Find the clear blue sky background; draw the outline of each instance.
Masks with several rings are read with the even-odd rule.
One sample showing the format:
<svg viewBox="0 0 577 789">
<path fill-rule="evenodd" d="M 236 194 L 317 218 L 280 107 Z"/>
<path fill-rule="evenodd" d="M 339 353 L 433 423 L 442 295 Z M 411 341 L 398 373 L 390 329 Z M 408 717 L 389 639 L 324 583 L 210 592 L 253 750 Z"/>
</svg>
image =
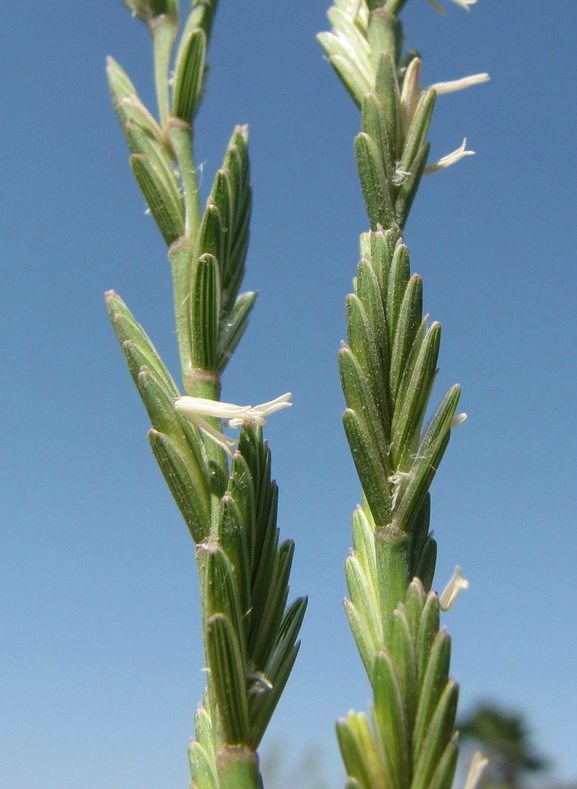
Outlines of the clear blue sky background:
<svg viewBox="0 0 577 789">
<path fill-rule="evenodd" d="M 39 2 L 22 0 L 2 6 L 0 33 L 0 349 L 2 429 L 0 443 L 0 789 L 176 789 L 187 785 L 186 747 L 204 678 L 192 544 L 147 446 L 148 421 L 107 320 L 102 292 L 113 287 L 123 296 L 174 369 L 176 360 L 168 263 L 163 244 L 133 181 L 121 132 L 111 109 L 103 69 L 108 53 L 122 62 L 146 100 L 152 101 L 150 48 L 146 32 L 116 0 Z M 526 712 L 541 750 L 552 757 L 558 778 L 576 780 L 577 524 L 575 301 L 577 85 L 576 3 L 480 1 L 469 14 L 449 2 L 443 19 L 423 0 L 410 0 L 403 15 L 409 44 L 423 51 L 425 84 L 489 70 L 491 83 L 439 99 L 431 132 L 435 158 L 457 148 L 465 134 L 477 156 L 425 180 L 406 231 L 414 269 L 425 278 L 425 309 L 445 326 L 437 397 L 458 380 L 469 421 L 457 431 L 433 490 L 433 522 L 440 548 L 438 587 L 460 563 L 472 586 L 445 619 L 454 638 L 453 672 L 462 684 L 462 710 L 483 697 Z M 369 690 L 342 612 L 343 562 L 350 545 L 350 514 L 360 495 L 339 421 L 343 405 L 334 358 L 344 333 L 343 302 L 356 268 L 358 235 L 367 227 L 351 149 L 359 115 L 322 56 L 314 34 L 325 27 L 326 0 L 221 0 L 212 47 L 209 92 L 198 118 L 196 148 L 207 192 L 235 123 L 250 123 L 255 202 L 246 286 L 261 290 L 252 324 L 225 377 L 223 398 L 240 403 L 261 402 L 291 390 L 295 407 L 272 418 L 268 432 L 281 493 L 280 526 L 297 544 L 292 591 L 311 595 L 301 655 L 270 730 L 272 739 L 287 733 L 293 752 L 309 740 L 319 743 L 334 786 L 342 786 L 332 722 L 351 707 L 366 708 Z"/>
</svg>

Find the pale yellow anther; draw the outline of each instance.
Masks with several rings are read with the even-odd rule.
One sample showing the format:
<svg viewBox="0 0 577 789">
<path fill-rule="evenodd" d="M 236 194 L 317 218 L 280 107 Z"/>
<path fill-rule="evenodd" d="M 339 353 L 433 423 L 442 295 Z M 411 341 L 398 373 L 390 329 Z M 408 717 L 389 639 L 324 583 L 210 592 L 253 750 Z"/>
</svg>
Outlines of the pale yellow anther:
<svg viewBox="0 0 577 789">
<path fill-rule="evenodd" d="M 470 5 L 476 4 L 477 0 L 453 0 L 451 1 L 468 11 L 470 10 Z M 442 16 L 446 15 L 444 8 L 435 0 L 427 0 Z"/>
<path fill-rule="evenodd" d="M 439 598 L 439 603 L 441 610 L 446 611 L 450 610 L 454 602 L 461 592 L 462 591 L 469 588 L 469 584 L 468 580 L 464 578 L 460 567 L 456 566 L 454 573 Z"/>
<path fill-rule="evenodd" d="M 466 413 L 460 413 L 462 414 L 455 415 L 452 420 L 450 424 L 450 428 L 452 429 L 463 423 L 468 418 Z"/>
<path fill-rule="evenodd" d="M 424 175 L 430 174 L 446 168 L 454 164 L 463 158 L 470 155 L 474 155 L 474 151 L 466 150 L 467 139 L 465 138 L 461 146 L 456 150 L 430 165 L 427 166 L 424 170 Z"/>
<path fill-rule="evenodd" d="M 185 396 L 178 398 L 175 402 L 176 409 L 181 413 L 193 424 L 224 449 L 228 454 L 232 453 L 237 442 L 209 424 L 203 417 L 214 417 L 220 419 L 226 419 L 228 427 L 239 427 L 246 423 L 261 426 L 266 426 L 266 417 L 275 412 L 292 405 L 289 401 L 292 393 L 287 393 L 273 400 L 256 406 L 239 406 L 234 404 L 202 398 Z"/>
<path fill-rule="evenodd" d="M 478 751 L 473 755 L 467 776 L 464 789 L 476 789 L 484 770 L 488 763 L 488 759 L 479 752 Z"/>
<path fill-rule="evenodd" d="M 455 80 L 436 83 L 430 85 L 428 89 L 435 90 L 438 95 L 454 92 L 460 90 L 489 81 L 491 76 L 487 73 L 479 73 Z"/>
</svg>

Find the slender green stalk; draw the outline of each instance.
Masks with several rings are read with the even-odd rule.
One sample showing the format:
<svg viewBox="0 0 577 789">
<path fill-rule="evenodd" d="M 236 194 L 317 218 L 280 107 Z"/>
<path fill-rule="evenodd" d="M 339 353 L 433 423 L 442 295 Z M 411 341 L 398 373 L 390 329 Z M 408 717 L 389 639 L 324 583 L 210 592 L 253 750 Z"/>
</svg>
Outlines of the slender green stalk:
<svg viewBox="0 0 577 789">
<path fill-rule="evenodd" d="M 150 340 L 122 300 L 111 290 L 106 296 L 109 313 L 132 376 L 151 420 L 150 446 L 196 545 L 208 687 L 195 716 L 195 737 L 188 750 L 193 789 L 263 789 L 256 752 L 291 671 L 299 649 L 298 636 L 307 601 L 301 597 L 288 606 L 288 583 L 294 547 L 291 541 L 280 543 L 276 524 L 278 491 L 271 477 L 271 454 L 261 432 L 268 415 L 289 405 L 288 394 L 255 408 L 220 402 L 223 372 L 246 328 L 257 293 L 240 293 L 244 274 L 252 200 L 247 127 L 235 128 L 203 213 L 200 206 L 193 152 L 193 121 L 203 93 L 206 74 L 206 56 L 217 0 L 193 0 L 173 56 L 179 23 L 178 0 L 124 0 L 134 15 L 147 25 L 152 35 L 159 120 L 143 105 L 131 80 L 112 58 L 107 69 L 112 99 L 131 151 L 130 164 L 149 209 L 167 245 L 172 274 L 176 331 L 184 397 Z M 242 428 L 238 441 L 223 432 L 223 418 L 229 426 Z M 175 76 L 168 82 L 171 65 Z"/>
<path fill-rule="evenodd" d="M 426 424 L 440 348 L 441 326 L 422 315 L 423 288 L 420 276 L 411 273 L 408 249 L 402 233 L 423 174 L 440 170 L 470 153 L 464 146 L 438 162 L 428 164 L 429 144 L 426 138 L 437 94 L 485 81 L 487 74 L 421 89 L 419 84 L 420 59 L 413 50 L 402 55 L 403 30 L 398 14 L 407 0 L 338 0 L 328 13 L 333 30 L 318 36 L 325 53 L 361 112 L 361 131 L 355 141 L 355 154 L 371 231 L 361 235 L 361 255 L 353 294 L 348 296 L 346 309 L 348 342 L 339 352 L 339 369 L 347 407 L 342 420 L 363 491 L 363 505 L 353 514 L 353 550 L 345 565 L 350 599 L 345 602 L 346 613 L 373 691 L 374 703 L 371 718 L 353 712 L 337 723 L 337 734 L 348 777 L 347 789 L 450 789 L 456 767 L 458 752 L 455 719 L 459 686 L 449 676 L 451 639 L 440 625 L 440 611 L 449 608 L 460 590 L 468 585 L 458 569 L 441 596 L 432 589 L 437 549 L 430 525 L 430 487 L 451 436 L 451 432 L 466 416 L 457 414 L 460 386 L 452 386 Z M 484 761 L 476 756 L 468 788 L 473 788 Z"/>
<path fill-rule="evenodd" d="M 185 209 L 185 237 L 191 239 L 196 238 L 201 218 L 199 194 L 192 148 L 192 130 L 189 124 L 179 119 L 172 119 L 168 132 L 168 136 L 178 164 L 181 176 Z"/>
<path fill-rule="evenodd" d="M 219 754 L 217 761 L 217 771 L 220 786 L 224 789 L 242 789 L 246 787 L 259 786 L 258 758 L 250 749 L 243 746 L 229 746 Z"/>
</svg>

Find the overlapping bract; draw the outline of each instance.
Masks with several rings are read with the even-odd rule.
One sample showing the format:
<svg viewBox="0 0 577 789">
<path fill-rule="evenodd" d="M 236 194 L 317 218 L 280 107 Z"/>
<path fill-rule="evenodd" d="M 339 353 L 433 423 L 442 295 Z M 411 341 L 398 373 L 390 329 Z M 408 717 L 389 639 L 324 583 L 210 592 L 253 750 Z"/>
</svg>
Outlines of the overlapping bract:
<svg viewBox="0 0 577 789">
<path fill-rule="evenodd" d="M 218 789 L 218 779 L 216 761 L 215 738 L 207 695 L 206 693 L 194 716 L 195 730 L 195 737 L 191 740 L 188 751 L 190 771 L 193 778 L 190 789 Z"/>
<path fill-rule="evenodd" d="M 459 687 L 449 676 L 451 641 L 444 628 L 439 628 L 439 603 L 435 592 L 426 593 L 420 581 L 416 578 L 409 586 L 403 599 L 394 611 L 393 624 L 388 646 L 379 646 L 374 654 L 370 677 L 375 700 L 369 720 L 365 714 L 351 712 L 337 723 L 337 733 L 349 780 L 346 789 L 379 789 L 383 787 L 409 787 L 413 789 L 450 789 L 455 772 L 458 754 L 457 735 L 454 729 Z"/>
<path fill-rule="evenodd" d="M 116 333 L 120 340 L 130 371 L 151 419 L 150 443 L 170 489 L 195 542 L 206 604 L 207 646 L 210 669 L 210 683 L 217 698 L 221 733 L 226 743 L 247 745 L 256 750 L 287 680 L 298 652 L 297 638 L 307 602 L 301 597 L 287 607 L 288 583 L 294 548 L 292 541 L 279 542 L 279 532 L 276 526 L 278 490 L 271 478 L 271 455 L 259 427 L 245 426 L 241 433 L 238 450 L 233 457 L 224 493 L 211 501 L 211 460 L 199 431 L 174 408 L 174 400 L 179 394 L 177 387 L 149 339 L 120 298 L 113 292 L 108 292 L 107 304 Z"/>
<path fill-rule="evenodd" d="M 404 226 L 426 165 L 430 147 L 426 137 L 435 103 L 435 91 L 403 90 L 404 78 L 411 75 L 411 63 L 419 61 L 415 52 L 409 53 L 400 69 L 395 58 L 398 48 L 399 32 L 383 36 L 383 20 L 370 13 L 366 27 L 362 22 L 363 16 L 359 15 L 355 21 L 343 10 L 334 7 L 328 15 L 334 25 L 333 32 L 320 34 L 319 39 L 333 66 L 358 105 L 362 114 L 362 130 L 355 140 L 355 150 L 360 180 L 372 231 L 378 228 L 402 230 Z M 371 30 L 375 39 L 372 43 Z"/>
<path fill-rule="evenodd" d="M 181 395 L 177 386 L 145 332 L 116 293 L 111 290 L 106 296 L 107 306 L 113 327 L 120 342 L 130 371 L 148 413 L 152 426 L 149 437 L 152 449 L 175 500 L 196 544 L 209 536 L 210 529 L 210 496 L 211 490 L 209 457 L 199 432 L 174 408 L 174 400 Z"/>
<path fill-rule="evenodd" d="M 427 324 L 427 316 L 422 316 L 422 279 L 410 273 L 408 249 L 393 231 L 379 231 L 362 236 L 362 258 L 357 271 L 355 292 L 346 298 L 348 342 L 339 353 L 339 365 L 347 406 L 343 419 L 354 460 L 373 517 L 378 526 L 393 525 L 404 532 L 410 532 L 450 437 L 450 427 L 458 402 L 460 390 L 457 385 L 449 391 L 426 428 L 422 429 L 436 374 L 441 332 L 439 323 Z"/>
<path fill-rule="evenodd" d="M 248 324 L 249 316 L 257 296 L 256 292 L 239 293 L 245 271 L 245 261 L 249 239 L 249 228 L 252 200 L 248 151 L 248 132 L 246 127 L 237 127 L 230 141 L 221 169 L 217 173 L 195 240 L 184 237 L 173 244 L 169 251 L 173 271 L 177 332 L 183 377 L 186 386 L 190 371 L 199 368 L 214 370 L 220 375 L 224 370 Z"/>
<path fill-rule="evenodd" d="M 241 433 L 238 452 L 233 456 L 228 487 L 218 506 L 218 524 L 212 539 L 198 546 L 197 551 L 207 603 L 207 646 L 211 668 L 210 683 L 217 698 L 223 736 L 226 742 L 247 745 L 256 750 L 288 678 L 298 651 L 296 641 L 307 602 L 301 597 L 287 607 L 288 582 L 294 549 L 293 541 L 285 541 L 279 547 L 279 534 L 276 524 L 278 490 L 270 475 L 270 452 L 262 438 L 260 428 L 245 426 Z"/>
<path fill-rule="evenodd" d="M 330 62 L 362 113 L 362 130 L 355 140 L 355 150 L 359 175 L 371 228 L 403 230 L 423 174 L 444 168 L 474 152 L 461 148 L 437 162 L 427 165 L 430 146 L 426 139 L 435 104 L 436 94 L 435 88 L 419 88 L 420 58 L 416 50 L 410 50 L 401 58 L 401 48 L 403 40 L 402 26 L 396 14 L 406 0 L 366 2 L 362 0 L 338 0 L 328 13 L 332 28 L 331 32 L 319 33 L 318 38 Z M 488 80 L 488 74 L 479 74 L 465 79 L 437 85 L 440 91 L 458 89 Z"/>
</svg>

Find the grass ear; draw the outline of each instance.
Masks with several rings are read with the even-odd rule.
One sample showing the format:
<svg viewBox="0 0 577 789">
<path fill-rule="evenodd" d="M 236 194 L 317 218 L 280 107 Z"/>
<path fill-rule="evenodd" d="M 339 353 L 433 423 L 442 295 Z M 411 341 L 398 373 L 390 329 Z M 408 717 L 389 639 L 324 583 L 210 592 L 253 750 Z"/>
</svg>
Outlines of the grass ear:
<svg viewBox="0 0 577 789">
<path fill-rule="evenodd" d="M 148 437 L 152 451 L 196 547 L 205 652 L 199 660 L 206 669 L 208 685 L 195 717 L 195 738 L 188 747 L 192 786 L 198 789 L 262 789 L 257 749 L 291 673 L 300 645 L 298 638 L 306 607 L 306 597 L 289 603 L 289 578 L 295 545 L 289 540 L 279 545 L 277 522 L 277 486 L 271 478 L 271 454 L 261 432 L 271 414 L 290 406 L 290 393 L 256 406 L 221 402 L 221 376 L 245 331 L 257 292 L 242 293 L 252 202 L 247 126 L 235 127 L 203 212 L 201 208 L 193 150 L 193 121 L 205 88 L 207 51 L 217 0 L 193 0 L 178 43 L 179 0 L 124 0 L 132 14 L 147 25 L 152 35 L 158 118 L 142 103 L 130 78 L 115 61 L 109 58 L 107 72 L 112 100 L 127 140 L 133 174 L 167 247 L 173 282 L 175 325 L 184 396 L 141 325 L 114 291 L 105 294 L 109 315 L 129 369 L 152 424 Z M 238 440 L 224 431 L 241 428 Z M 175 42 L 174 77 L 170 77 Z"/>
<path fill-rule="evenodd" d="M 361 111 L 361 131 L 355 139 L 356 162 L 370 229 L 361 236 L 361 259 L 354 282 L 355 292 L 346 298 L 347 339 L 338 355 L 341 383 L 346 402 L 343 424 L 363 493 L 363 505 L 353 516 L 353 549 L 345 567 L 350 599 L 345 601 L 346 614 L 374 695 L 372 727 L 365 716 L 352 714 L 337 723 L 337 735 L 350 787 L 402 789 L 444 789 L 453 783 L 458 753 L 455 725 L 458 685 L 449 677 L 450 639 L 439 623 L 439 600 L 433 588 L 438 546 L 429 528 L 431 487 L 453 430 L 466 416 L 456 414 L 461 387 L 452 386 L 424 428 L 436 376 L 441 342 L 441 325 L 423 314 L 423 281 L 411 272 L 409 252 L 401 237 L 423 175 L 438 171 L 469 154 L 464 147 L 427 167 L 430 143 L 426 140 L 438 94 L 484 82 L 487 74 L 425 88 L 419 86 L 421 58 L 413 50 L 401 57 L 402 34 L 398 14 L 407 0 L 340 0 L 328 13 L 333 31 L 318 36 L 328 58 Z M 460 590 L 468 586 L 459 568 L 441 596 L 443 610 L 449 609 Z M 467 0 L 454 0 L 467 8 Z"/>
</svg>

